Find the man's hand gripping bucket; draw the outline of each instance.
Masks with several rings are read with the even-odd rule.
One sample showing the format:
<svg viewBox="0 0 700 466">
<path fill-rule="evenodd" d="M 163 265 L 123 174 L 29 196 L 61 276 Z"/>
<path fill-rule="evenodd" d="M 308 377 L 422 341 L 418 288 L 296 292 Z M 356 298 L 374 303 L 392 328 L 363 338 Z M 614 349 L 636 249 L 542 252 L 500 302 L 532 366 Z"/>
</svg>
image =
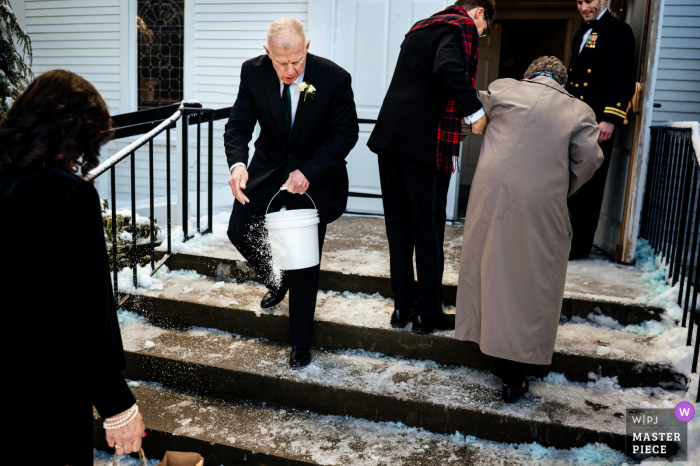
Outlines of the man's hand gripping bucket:
<svg viewBox="0 0 700 466">
<path fill-rule="evenodd" d="M 286 187 L 282 187 L 271 200 L 266 210 L 265 224 L 268 232 L 274 266 L 282 270 L 294 270 L 312 267 L 319 264 L 318 224 L 319 220 L 316 206 L 312 198 L 307 194 L 315 209 L 304 209 L 290 210 L 268 213 L 271 204 L 274 199 L 282 190 L 286 190 Z"/>
</svg>

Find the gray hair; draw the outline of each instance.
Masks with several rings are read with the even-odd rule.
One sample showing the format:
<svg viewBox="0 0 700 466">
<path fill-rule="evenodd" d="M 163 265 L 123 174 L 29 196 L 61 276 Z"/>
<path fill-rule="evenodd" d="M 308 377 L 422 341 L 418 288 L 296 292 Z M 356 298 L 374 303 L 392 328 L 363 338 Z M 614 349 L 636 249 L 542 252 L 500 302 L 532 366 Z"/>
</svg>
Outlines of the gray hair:
<svg viewBox="0 0 700 466">
<path fill-rule="evenodd" d="M 267 46 L 270 47 L 273 42 L 284 50 L 288 50 L 297 45 L 299 39 L 306 45 L 306 33 L 303 25 L 298 19 L 285 17 L 273 21 L 269 26 L 267 32 Z"/>
<path fill-rule="evenodd" d="M 542 71 L 547 71 L 557 76 L 564 85 L 567 82 L 568 74 L 565 66 L 560 59 L 554 56 L 543 56 L 534 60 L 529 66 L 524 75 L 525 79 L 533 74 Z"/>
</svg>

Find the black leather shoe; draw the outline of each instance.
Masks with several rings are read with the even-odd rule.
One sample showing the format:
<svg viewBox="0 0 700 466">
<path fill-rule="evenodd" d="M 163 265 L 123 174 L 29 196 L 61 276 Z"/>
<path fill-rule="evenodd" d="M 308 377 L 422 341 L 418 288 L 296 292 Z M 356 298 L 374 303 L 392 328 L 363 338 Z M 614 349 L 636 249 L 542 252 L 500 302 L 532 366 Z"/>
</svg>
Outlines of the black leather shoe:
<svg viewBox="0 0 700 466">
<path fill-rule="evenodd" d="M 280 303 L 284 299 L 289 288 L 289 277 L 286 273 L 282 280 L 280 288 L 277 290 L 270 290 L 266 293 L 261 302 L 261 308 L 265 309 L 270 308 Z"/>
<path fill-rule="evenodd" d="M 311 360 L 311 356 L 309 347 L 301 347 L 293 346 L 290 356 L 289 362 L 291 369 L 298 369 L 306 366 L 310 364 Z"/>
<path fill-rule="evenodd" d="M 413 310 L 402 310 L 396 309 L 392 312 L 390 323 L 391 327 L 399 329 L 401 328 L 405 328 L 408 322 L 413 314 Z"/>
<path fill-rule="evenodd" d="M 434 330 L 438 330 L 442 331 L 455 329 L 455 315 L 447 314 L 441 311 L 437 316 L 433 316 L 427 317 L 416 314 L 413 320 L 413 332 L 421 334 L 431 334 Z"/>
<path fill-rule="evenodd" d="M 570 252 L 568 260 L 575 260 L 586 259 L 589 257 L 589 253 L 585 253 L 571 249 Z"/>
<path fill-rule="evenodd" d="M 455 314 L 448 314 L 441 312 L 438 316 L 435 323 L 435 329 L 440 331 L 451 330 L 455 329 Z"/>
<path fill-rule="evenodd" d="M 422 316 L 416 313 L 413 319 L 412 332 L 420 334 L 432 334 L 435 328 L 436 317 L 432 316 Z"/>
<path fill-rule="evenodd" d="M 520 399 L 524 395 L 529 391 L 529 382 L 526 378 L 524 387 L 516 387 L 508 386 L 504 385 L 502 389 L 502 396 L 503 400 L 507 403 L 514 403 Z"/>
</svg>

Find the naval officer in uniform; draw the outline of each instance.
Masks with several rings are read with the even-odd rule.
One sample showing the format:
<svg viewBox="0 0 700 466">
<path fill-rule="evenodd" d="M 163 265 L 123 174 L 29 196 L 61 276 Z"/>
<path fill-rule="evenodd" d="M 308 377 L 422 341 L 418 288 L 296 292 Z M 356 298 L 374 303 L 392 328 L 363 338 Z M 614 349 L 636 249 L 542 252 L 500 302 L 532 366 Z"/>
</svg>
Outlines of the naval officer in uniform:
<svg viewBox="0 0 700 466">
<path fill-rule="evenodd" d="M 578 193 L 568 198 L 573 234 L 570 259 L 587 258 L 591 250 L 600 213 L 616 128 L 623 124 L 626 116 L 626 108 L 634 93 L 634 57 L 635 41 L 630 25 L 612 16 L 606 7 L 606 0 L 577 0 L 578 8 L 585 22 L 574 37 L 566 91 L 586 103 L 593 109 L 600 128 L 599 144 L 606 159 L 591 180 L 582 187 Z"/>
</svg>

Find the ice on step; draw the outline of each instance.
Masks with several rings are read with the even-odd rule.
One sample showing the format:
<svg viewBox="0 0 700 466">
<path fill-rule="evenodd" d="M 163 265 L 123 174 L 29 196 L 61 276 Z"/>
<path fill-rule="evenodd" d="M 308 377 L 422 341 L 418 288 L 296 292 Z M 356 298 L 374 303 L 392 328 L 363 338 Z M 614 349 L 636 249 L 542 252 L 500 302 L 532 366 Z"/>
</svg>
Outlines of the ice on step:
<svg viewBox="0 0 700 466">
<path fill-rule="evenodd" d="M 149 340 L 146 340 L 144 344 L 144 348 L 148 349 L 152 348 L 156 346 L 154 342 Z"/>
<path fill-rule="evenodd" d="M 596 353 L 600 356 L 605 356 L 611 353 L 611 349 L 609 347 L 605 346 L 598 346 Z"/>
</svg>

